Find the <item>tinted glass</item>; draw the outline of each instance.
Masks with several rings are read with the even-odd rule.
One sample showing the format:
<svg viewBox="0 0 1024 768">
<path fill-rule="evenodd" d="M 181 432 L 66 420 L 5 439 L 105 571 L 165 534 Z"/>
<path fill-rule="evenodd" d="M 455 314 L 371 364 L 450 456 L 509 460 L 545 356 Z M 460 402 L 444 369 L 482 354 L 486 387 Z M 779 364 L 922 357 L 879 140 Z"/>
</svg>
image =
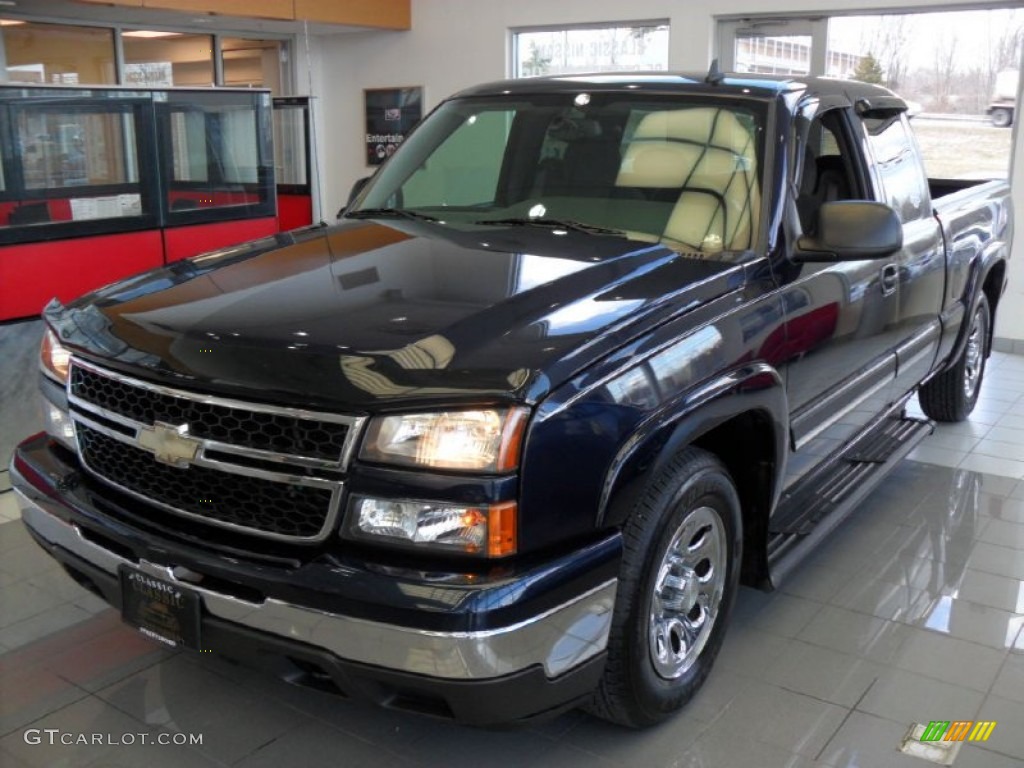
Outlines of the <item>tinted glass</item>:
<svg viewBox="0 0 1024 768">
<path fill-rule="evenodd" d="M 761 105 L 709 103 L 677 98 L 663 100 L 619 94 L 550 94 L 502 100 L 462 100 L 445 103 L 404 142 L 401 149 L 377 174 L 363 198 L 361 208 L 403 208 L 448 221 L 471 223 L 516 218 L 566 221 L 613 229 L 634 239 L 669 242 L 683 248 L 705 252 L 753 248 L 760 208 L 760 160 L 763 126 Z"/>
<path fill-rule="evenodd" d="M 112 84 L 116 82 L 114 59 L 114 38 L 112 29 L 28 22 L 17 20 L 5 20 L 0 29 L 3 45 L 4 63 L 1 71 L 8 82 L 70 85 L 81 84 Z"/>
<path fill-rule="evenodd" d="M 884 119 L 865 119 L 864 124 L 875 163 L 882 180 L 886 200 L 900 215 L 904 222 L 930 216 L 930 194 L 925 176 L 914 141 L 905 117 L 898 116 Z"/>
</svg>

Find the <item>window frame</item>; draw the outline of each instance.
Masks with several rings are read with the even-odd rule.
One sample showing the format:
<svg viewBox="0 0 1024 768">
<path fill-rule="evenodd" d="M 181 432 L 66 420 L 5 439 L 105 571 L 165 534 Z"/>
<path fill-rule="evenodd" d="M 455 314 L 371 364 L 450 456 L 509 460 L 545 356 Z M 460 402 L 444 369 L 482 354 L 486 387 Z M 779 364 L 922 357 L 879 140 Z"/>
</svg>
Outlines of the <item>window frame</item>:
<svg viewBox="0 0 1024 768">
<path fill-rule="evenodd" d="M 158 177 L 151 153 L 145 151 L 146 135 L 152 135 L 153 119 L 152 101 L 144 98 L 113 98 L 102 101 L 68 97 L 33 103 L 0 103 L 0 142 L 5 184 L 0 194 L 0 201 L 42 202 L 70 198 L 69 189 L 77 197 L 121 194 L 129 186 L 140 195 L 141 215 L 78 220 L 50 221 L 43 224 L 8 225 L 0 228 L 0 245 L 48 241 L 77 237 L 152 229 L 160 227 L 161 213 L 158 197 Z M 139 178 L 138 182 L 29 189 L 25 187 L 21 158 L 13 152 L 16 147 L 18 116 L 27 111 L 42 112 L 131 115 L 134 122 L 134 147 Z"/>
<path fill-rule="evenodd" d="M 831 22 L 848 18 L 884 16 L 925 16 L 964 12 L 995 12 L 1014 9 L 1018 7 L 1006 0 L 998 0 L 995 4 L 968 3 L 946 7 L 925 6 L 911 7 L 897 5 L 867 8 L 859 5 L 849 10 L 837 9 L 820 13 L 813 13 L 795 11 L 780 13 L 726 13 L 714 15 L 715 28 L 712 47 L 712 56 L 718 59 L 724 71 L 735 71 L 736 44 L 741 39 L 754 41 L 792 34 L 805 34 L 811 37 L 811 45 L 808 77 L 826 76 L 829 70 L 829 63 L 849 52 L 829 49 Z M 1008 183 L 1012 180 L 1017 160 L 1018 145 L 1015 126 L 1009 144 L 1009 154 L 1004 173 L 984 176 L 965 176 L 964 180 L 974 181 L 1002 179 Z M 944 178 L 945 174 L 934 177 L 929 175 L 928 155 L 921 154 L 927 178 Z M 756 32 L 761 37 L 740 37 L 745 32 Z M 921 143 L 911 124 L 911 130 L 919 147 Z M 1024 64 L 1020 64 L 1018 69 L 1024 77 Z"/>
<path fill-rule="evenodd" d="M 177 103 L 171 99 L 156 103 L 156 146 L 159 159 L 159 174 L 166 180 L 165 193 L 160 201 L 163 226 L 174 227 L 253 218 L 272 217 L 276 212 L 276 191 L 273 184 L 274 162 L 271 145 L 272 135 L 272 110 L 269 91 L 251 91 L 253 95 L 266 99 L 262 122 L 260 118 L 259 105 L 254 103 L 257 161 L 255 182 L 229 182 L 222 179 L 221 165 L 209 163 L 209 158 L 220 153 L 211 151 L 210 115 L 201 106 Z M 180 111 L 191 112 L 195 111 L 204 113 L 204 134 L 206 145 L 207 168 L 217 168 L 219 172 L 209 174 L 206 180 L 200 182 L 176 181 L 173 174 L 173 149 L 171 115 Z M 226 186 L 230 184 L 244 187 L 246 192 L 255 191 L 259 198 L 256 202 L 230 205 L 219 205 L 173 210 L 169 197 L 170 190 L 177 188 L 208 189 L 219 184 Z M 187 92 L 194 95 L 198 104 L 218 94 L 190 88 Z M 232 94 L 247 94 L 246 90 L 234 90 Z M 170 91 L 172 97 L 177 91 Z"/>
<path fill-rule="evenodd" d="M 241 89 L 213 91 L 203 88 L 161 89 L 128 89 L 120 87 L 67 87 L 6 85 L 0 88 L 0 162 L 3 168 L 4 187 L 0 192 L 0 202 L 44 202 L 91 196 L 96 197 L 124 193 L 128 187 L 139 194 L 142 214 L 90 219 L 71 219 L 0 225 L 0 246 L 69 239 L 87 236 L 173 228 L 187 225 L 272 218 L 276 213 L 276 191 L 273 184 L 274 171 L 271 145 L 272 117 L 271 96 L 269 90 Z M 218 103 L 228 95 L 238 96 L 240 105 L 246 99 L 256 113 L 256 181 L 232 184 L 259 195 L 257 202 L 170 211 L 170 157 L 166 152 L 169 121 L 160 117 L 168 105 L 193 99 L 198 103 Z M 26 190 L 17 141 L 18 114 L 40 110 L 64 113 L 77 110 L 87 114 L 133 115 L 135 156 L 138 181 L 115 184 L 75 185 Z"/>
<path fill-rule="evenodd" d="M 210 86 L 222 88 L 233 88 L 224 82 L 222 39 L 276 40 L 281 43 L 279 62 L 281 93 L 277 95 L 284 97 L 295 93 L 297 84 L 297 72 L 294 64 L 297 35 L 263 31 L 257 32 L 227 28 L 208 31 L 166 24 L 114 23 L 94 20 L 45 17 L 32 14 L 7 16 L 0 8 L 0 16 L 35 24 L 68 27 L 85 27 L 110 31 L 113 39 L 112 57 L 115 81 L 111 83 L 78 82 L 77 86 L 103 88 L 123 86 L 152 90 L 162 88 L 158 86 L 141 87 L 125 83 L 125 62 L 123 42 L 123 33 L 142 30 L 184 34 L 202 34 L 211 36 L 213 72 L 214 79 Z M 27 88 L 49 85 L 48 83 L 9 82 Z M 197 85 L 167 86 L 167 88 L 199 89 L 205 87 Z M 64 87 L 74 87 L 67 83 Z"/>
<path fill-rule="evenodd" d="M 671 47 L 672 30 L 669 17 L 650 19 L 626 20 L 592 23 L 537 25 L 510 27 L 508 31 L 507 45 L 508 57 L 506 63 L 506 71 L 509 79 L 524 79 L 523 75 L 517 74 L 517 66 L 519 59 L 519 35 L 533 33 L 587 31 L 598 31 L 607 29 L 652 27 L 656 28 L 665 27 Z M 666 60 L 665 72 L 670 71 L 671 57 Z"/>
</svg>

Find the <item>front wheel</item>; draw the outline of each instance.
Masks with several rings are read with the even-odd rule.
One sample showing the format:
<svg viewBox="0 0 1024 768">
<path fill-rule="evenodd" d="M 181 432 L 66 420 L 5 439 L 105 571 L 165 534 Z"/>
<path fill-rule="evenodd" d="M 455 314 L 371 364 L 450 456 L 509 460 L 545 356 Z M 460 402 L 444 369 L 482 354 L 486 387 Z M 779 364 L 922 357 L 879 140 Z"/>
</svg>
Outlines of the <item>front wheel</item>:
<svg viewBox="0 0 1024 768">
<path fill-rule="evenodd" d="M 985 367 L 991 317 L 986 296 L 982 292 L 971 316 L 966 345 L 954 365 L 920 388 L 919 401 L 922 409 L 927 416 L 937 421 L 956 422 L 965 420 L 977 404 Z"/>
<path fill-rule="evenodd" d="M 708 674 L 721 645 L 738 586 L 739 567 L 742 551 L 742 519 L 738 495 L 727 470 L 713 454 L 689 447 L 676 456 L 646 490 L 623 528 L 624 550 L 605 673 L 588 709 L 599 717 L 630 727 L 644 727 L 661 721 L 683 706 L 696 692 Z"/>
</svg>

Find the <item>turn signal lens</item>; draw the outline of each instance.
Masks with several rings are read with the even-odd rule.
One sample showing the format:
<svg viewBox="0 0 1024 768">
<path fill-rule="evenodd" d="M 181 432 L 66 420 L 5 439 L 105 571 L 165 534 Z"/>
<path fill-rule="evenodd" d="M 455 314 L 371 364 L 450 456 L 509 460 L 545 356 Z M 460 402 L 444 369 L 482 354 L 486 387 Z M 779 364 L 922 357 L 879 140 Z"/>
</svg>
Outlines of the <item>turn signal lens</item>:
<svg viewBox="0 0 1024 768">
<path fill-rule="evenodd" d="M 352 503 L 345 534 L 350 538 L 386 542 L 427 550 L 458 552 L 495 558 L 513 554 L 516 550 L 516 528 L 517 508 L 514 502 L 469 507 L 424 501 L 397 501 L 356 496 Z"/>
<path fill-rule="evenodd" d="M 41 348 L 41 364 L 44 372 L 64 385 L 67 381 L 70 358 L 70 351 L 61 345 L 56 336 L 51 330 L 47 329 L 43 337 Z"/>
</svg>

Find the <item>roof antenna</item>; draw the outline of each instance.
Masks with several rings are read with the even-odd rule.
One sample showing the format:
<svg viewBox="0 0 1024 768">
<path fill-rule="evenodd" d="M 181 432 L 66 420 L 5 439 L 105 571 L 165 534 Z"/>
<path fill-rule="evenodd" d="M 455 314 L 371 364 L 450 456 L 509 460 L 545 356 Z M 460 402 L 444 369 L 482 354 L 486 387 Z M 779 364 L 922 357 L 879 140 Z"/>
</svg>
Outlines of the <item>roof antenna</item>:
<svg viewBox="0 0 1024 768">
<path fill-rule="evenodd" d="M 714 58 L 711 63 L 708 73 L 705 78 L 705 82 L 712 85 L 718 85 L 725 79 L 725 75 L 719 68 L 719 62 L 718 58 Z"/>
</svg>

